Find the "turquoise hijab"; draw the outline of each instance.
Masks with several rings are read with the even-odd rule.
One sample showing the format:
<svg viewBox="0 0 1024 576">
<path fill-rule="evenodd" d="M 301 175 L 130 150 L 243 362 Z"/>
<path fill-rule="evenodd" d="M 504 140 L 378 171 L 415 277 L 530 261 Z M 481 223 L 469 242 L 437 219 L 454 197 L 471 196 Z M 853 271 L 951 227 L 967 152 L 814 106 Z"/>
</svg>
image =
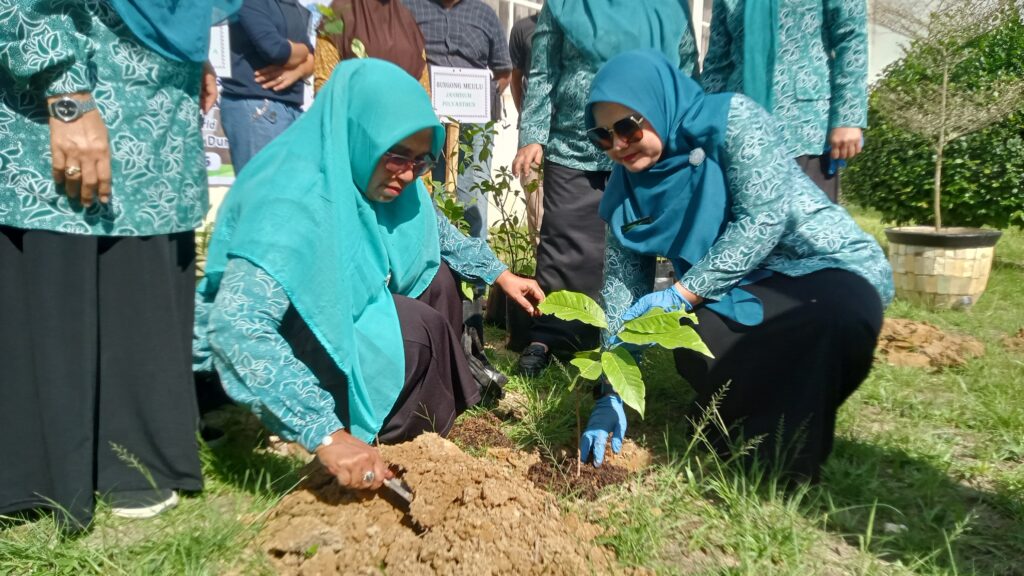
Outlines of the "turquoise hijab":
<svg viewBox="0 0 1024 576">
<path fill-rule="evenodd" d="M 644 48 L 656 49 L 663 53 L 676 67 L 679 63 L 679 46 L 684 34 L 691 34 L 688 3 L 683 0 L 546 0 L 545 5 L 573 45 L 599 66 L 617 54 L 633 49 Z"/>
<path fill-rule="evenodd" d="M 243 0 L 108 0 L 112 6 L 132 32 L 149 48 L 167 58 L 177 61 L 204 62 L 208 55 L 210 27 L 236 13 L 241 6 Z"/>
<path fill-rule="evenodd" d="M 743 61 L 743 93 L 770 112 L 773 110 L 775 65 L 777 52 L 779 18 L 778 13 L 778 0 L 746 0 L 744 4 Z"/>
<path fill-rule="evenodd" d="M 206 297 L 213 299 L 229 257 L 244 258 L 267 272 L 284 288 L 293 306 L 347 378 L 350 421 L 346 423 L 350 433 L 365 441 L 373 440 L 403 387 L 405 374 L 403 341 L 392 293 L 416 298 L 430 284 L 440 265 L 440 249 L 433 203 L 419 178 L 390 203 L 372 202 L 363 194 L 382 154 L 405 138 L 425 128 L 433 129 L 433 154 L 441 152 L 444 132 L 420 83 L 396 65 L 377 59 L 352 59 L 339 64 L 309 110 L 254 157 L 241 174 L 220 209 L 208 255 Z"/>
<path fill-rule="evenodd" d="M 586 110 L 587 129 L 594 126 L 593 105 L 598 102 L 618 103 L 638 112 L 663 141 L 663 154 L 656 164 L 643 172 L 633 173 L 616 164 L 599 207 L 600 216 L 608 223 L 611 232 L 624 247 L 640 254 L 663 256 L 672 260 L 679 277 L 707 254 L 726 226 L 729 213 L 728 192 L 723 165 L 725 133 L 732 93 L 706 95 L 698 84 L 684 75 L 660 53 L 650 50 L 637 50 L 624 53 L 609 60 L 595 76 Z M 763 317 L 759 301 L 745 291 L 734 289 L 726 298 L 707 306 L 742 323 L 759 323 Z"/>
</svg>

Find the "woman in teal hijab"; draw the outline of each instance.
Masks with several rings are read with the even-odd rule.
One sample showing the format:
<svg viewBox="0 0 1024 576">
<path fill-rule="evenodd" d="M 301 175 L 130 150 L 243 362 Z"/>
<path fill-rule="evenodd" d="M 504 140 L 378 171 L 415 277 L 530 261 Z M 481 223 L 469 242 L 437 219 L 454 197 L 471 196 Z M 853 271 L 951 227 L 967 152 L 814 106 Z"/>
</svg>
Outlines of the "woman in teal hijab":
<svg viewBox="0 0 1024 576">
<path fill-rule="evenodd" d="M 586 113 L 590 140 L 616 164 L 599 210 L 608 227 L 604 297 L 611 334 L 625 321 L 657 308 L 695 312 L 694 328 L 712 352 L 713 359 L 685 349 L 674 352 L 678 371 L 697 390 L 696 410 L 704 410 L 716 402 L 718 413 L 731 430 L 747 440 L 764 436 L 747 460 L 780 467 L 800 478 L 814 479 L 831 450 L 836 410 L 868 375 L 885 305 L 892 299 L 891 270 L 878 244 L 857 226 L 843 208 L 834 205 L 786 154 L 775 124 L 765 110 L 746 96 L 731 94 L 707 95 L 657 51 L 630 51 L 611 59 L 594 78 Z M 605 386 L 581 442 L 581 457 L 600 465 L 609 433 L 614 451 L 619 451 L 627 424 L 619 397 Z M 679 281 L 651 294 L 655 256 L 670 259 Z M 734 445 L 726 434 L 712 439 L 724 454 Z M 620 344 L 606 335 L 607 346 Z"/>
<path fill-rule="evenodd" d="M 252 409 L 272 431 L 313 451 L 341 484 L 355 488 L 378 488 L 388 473 L 372 442 L 404 441 L 426 430 L 447 434 L 457 414 L 481 398 L 454 329 L 461 326 L 461 303 L 449 265 L 461 274 L 498 285 L 531 312 L 543 295 L 535 282 L 511 275 L 482 242 L 465 238 L 438 214 L 419 176 L 428 172 L 443 143 L 443 131 L 421 86 L 399 67 L 376 59 L 362 59 L 341 63 L 308 112 L 251 160 L 220 209 L 199 299 L 197 357 L 208 335 L 214 364 L 229 395 Z"/>
</svg>

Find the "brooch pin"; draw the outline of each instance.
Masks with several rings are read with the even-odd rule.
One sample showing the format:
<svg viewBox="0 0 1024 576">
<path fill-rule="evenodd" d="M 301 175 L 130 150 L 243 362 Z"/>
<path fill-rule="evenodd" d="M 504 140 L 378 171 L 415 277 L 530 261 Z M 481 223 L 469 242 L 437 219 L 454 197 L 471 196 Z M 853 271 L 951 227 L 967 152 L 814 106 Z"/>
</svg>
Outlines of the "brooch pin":
<svg viewBox="0 0 1024 576">
<path fill-rule="evenodd" d="M 703 149 L 698 147 L 690 151 L 688 160 L 691 165 L 695 166 L 699 166 L 705 159 L 706 155 Z"/>
</svg>

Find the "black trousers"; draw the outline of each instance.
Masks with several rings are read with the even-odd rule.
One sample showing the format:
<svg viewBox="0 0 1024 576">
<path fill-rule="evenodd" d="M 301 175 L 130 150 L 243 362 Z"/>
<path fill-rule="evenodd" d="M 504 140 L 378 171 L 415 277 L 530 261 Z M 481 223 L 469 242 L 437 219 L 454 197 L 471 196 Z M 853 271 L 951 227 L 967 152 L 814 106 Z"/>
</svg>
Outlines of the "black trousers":
<svg viewBox="0 0 1024 576">
<path fill-rule="evenodd" d="M 811 178 L 818 187 L 822 189 L 833 203 L 837 203 L 839 198 L 840 184 L 839 173 L 828 175 L 828 169 L 831 159 L 828 153 L 821 155 L 806 155 L 800 156 L 795 159 L 798 164 L 807 176 Z"/>
<path fill-rule="evenodd" d="M 398 295 L 394 297 L 404 342 L 405 360 L 405 385 L 377 436 L 381 443 L 397 443 L 412 439 L 424 432 L 435 432 L 443 436 L 448 434 L 458 414 L 481 401 L 478 386 L 470 371 L 460 341 L 462 325 L 462 303 L 454 276 L 446 264 L 442 263 L 441 268 L 427 289 L 416 299 Z M 339 418 L 344 422 L 349 422 L 347 380 L 295 310 L 290 307 L 282 323 L 281 331 L 299 360 L 309 367 L 325 389 L 332 393 Z"/>
<path fill-rule="evenodd" d="M 152 490 L 147 473 L 159 489 L 199 490 L 202 486 L 196 431 L 197 413 L 190 366 L 195 278 L 194 232 L 148 237 L 95 237 L 0 227 L 0 424 L 0 514 L 35 508 L 53 508 L 74 529 L 91 523 L 95 493 Z M 125 457 L 136 459 L 145 473 L 132 466 Z"/>
<path fill-rule="evenodd" d="M 697 309 L 699 323 L 695 328 L 715 356 L 714 360 L 685 349 L 674 352 L 678 371 L 697 391 L 695 410 L 701 411 L 710 406 L 716 394 L 722 394 L 717 412 L 731 430 L 733 439 L 763 437 L 760 444 L 747 460 L 776 466 L 801 477 L 815 479 L 832 449 L 836 412 L 848 396 L 853 393 L 869 373 L 884 311 L 877 291 L 862 277 L 847 271 L 830 269 L 795 278 L 777 274 L 746 289 L 761 298 L 765 315 L 763 323 L 752 327 L 742 326 L 705 308 Z M 730 441 L 711 426 L 705 430 L 718 452 L 729 455 Z"/>
<path fill-rule="evenodd" d="M 606 224 L 599 216 L 598 209 L 610 172 L 587 172 L 566 167 L 550 161 L 544 161 L 544 214 L 537 251 L 536 279 L 546 294 L 560 289 L 585 293 L 597 301 L 602 287 Z M 567 322 L 551 316 L 543 316 L 533 320 L 530 340 L 544 343 L 557 354 L 598 346 L 599 330 L 578 322 Z"/>
</svg>

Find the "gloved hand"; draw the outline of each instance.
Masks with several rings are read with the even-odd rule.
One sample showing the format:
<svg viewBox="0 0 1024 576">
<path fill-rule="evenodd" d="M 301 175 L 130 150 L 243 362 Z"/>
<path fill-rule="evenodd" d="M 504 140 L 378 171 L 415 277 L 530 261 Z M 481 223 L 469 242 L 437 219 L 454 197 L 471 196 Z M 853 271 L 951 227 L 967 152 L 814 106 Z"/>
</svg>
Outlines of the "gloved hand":
<svg viewBox="0 0 1024 576">
<path fill-rule="evenodd" d="M 628 321 L 643 315 L 653 308 L 657 307 L 669 312 L 684 308 L 687 312 L 692 311 L 692 306 L 675 287 L 675 283 L 668 288 L 661 291 L 651 293 L 638 299 L 622 316 L 622 322 Z"/>
<path fill-rule="evenodd" d="M 612 434 L 612 448 L 614 453 L 620 454 L 627 426 L 622 400 L 617 394 L 612 393 L 604 396 L 597 401 L 588 421 L 586 428 L 580 439 L 580 457 L 583 462 L 593 462 L 594 466 L 598 467 L 603 463 L 608 435 Z"/>
</svg>

